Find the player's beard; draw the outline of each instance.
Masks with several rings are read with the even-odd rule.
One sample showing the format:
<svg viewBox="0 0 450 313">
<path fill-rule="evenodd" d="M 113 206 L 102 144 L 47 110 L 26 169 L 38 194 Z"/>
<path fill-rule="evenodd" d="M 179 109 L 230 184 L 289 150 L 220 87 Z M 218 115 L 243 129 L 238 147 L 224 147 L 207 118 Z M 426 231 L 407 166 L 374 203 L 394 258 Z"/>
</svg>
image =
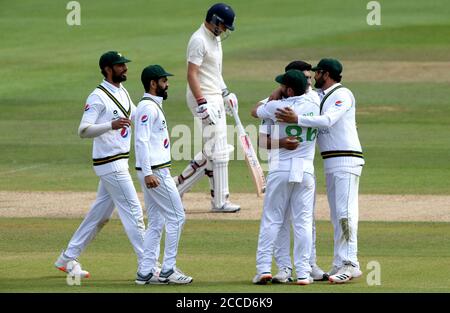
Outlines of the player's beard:
<svg viewBox="0 0 450 313">
<path fill-rule="evenodd" d="M 156 95 L 163 98 L 163 100 L 166 100 L 168 98 L 168 94 L 167 91 L 168 87 L 164 88 L 162 88 L 162 87 L 158 85 L 156 91 Z"/>
<path fill-rule="evenodd" d="M 115 70 L 113 70 L 112 77 L 112 81 L 115 83 L 120 83 L 127 80 L 126 71 L 122 71 L 122 72 L 118 74 Z"/>
<path fill-rule="evenodd" d="M 318 78 L 315 82 L 314 87 L 320 89 L 322 88 L 325 83 L 325 79 L 324 81 L 323 77 Z"/>
</svg>

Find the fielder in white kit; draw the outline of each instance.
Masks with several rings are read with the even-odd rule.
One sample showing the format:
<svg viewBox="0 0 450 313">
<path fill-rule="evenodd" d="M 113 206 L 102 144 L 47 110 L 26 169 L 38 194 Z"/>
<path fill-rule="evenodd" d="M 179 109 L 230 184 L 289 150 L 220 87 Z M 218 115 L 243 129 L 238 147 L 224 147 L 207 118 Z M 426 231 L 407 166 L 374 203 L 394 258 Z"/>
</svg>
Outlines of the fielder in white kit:
<svg viewBox="0 0 450 313">
<path fill-rule="evenodd" d="M 169 86 L 167 76 L 174 76 L 167 72 L 159 65 L 151 65 L 143 69 L 141 80 L 145 90 L 144 95 L 138 105 L 135 120 L 135 137 L 136 167 L 137 173 L 144 195 L 145 203 L 148 213 L 148 226 L 144 241 L 144 259 L 138 272 L 135 282 L 139 285 L 168 283 L 179 284 L 187 284 L 192 282 L 192 277 L 186 275 L 176 268 L 176 258 L 180 237 L 185 220 L 185 214 L 182 202 L 174 181 L 170 173 L 171 160 L 170 145 L 170 139 L 166 120 L 162 106 L 164 100 L 168 98 L 167 90 Z M 157 262 L 162 231 L 164 226 L 166 227 L 164 254 L 161 270 L 158 274 Z"/>
<path fill-rule="evenodd" d="M 231 105 L 238 109 L 238 101 L 235 94 L 229 92 L 222 76 L 222 36 L 234 30 L 234 24 L 235 14 L 231 7 L 222 3 L 217 3 L 209 8 L 204 22 L 196 32 L 190 38 L 187 50 L 188 76 L 188 83 L 186 97 L 188 105 L 194 117 L 199 117 L 202 123 L 203 149 L 195 155 L 193 159 L 180 175 L 173 177 L 181 196 L 191 188 L 198 181 L 205 176 L 209 177 L 211 197 L 211 212 L 230 213 L 240 211 L 240 206 L 229 201 L 228 169 L 229 155 L 233 150 L 233 146 L 227 144 L 227 127 L 225 111 L 231 115 Z"/>
<path fill-rule="evenodd" d="M 292 281 L 292 263 L 290 255 L 290 232 L 291 224 L 290 217 L 287 213 L 286 219 L 281 228 L 277 239 L 274 245 L 274 255 L 277 266 L 279 270 L 277 274 L 272 279 L 272 283 L 287 283 Z M 270 119 L 263 119 L 262 124 L 259 131 L 260 135 L 260 147 L 268 149 L 273 149 L 284 148 L 289 150 L 296 149 L 300 143 L 296 137 L 288 137 L 282 138 L 277 143 L 271 136 L 271 127 L 275 122 Z M 285 68 L 285 72 L 292 69 L 302 71 L 307 81 L 306 96 L 310 97 L 312 101 L 316 103 L 319 108 L 320 100 L 316 91 L 312 89 L 311 83 L 312 77 L 311 68 L 311 64 L 303 61 L 291 61 Z M 310 260 L 310 264 L 312 268 L 311 277 L 316 281 L 328 280 L 328 276 L 324 272 L 317 264 L 316 251 L 316 239 L 315 224 L 313 220 L 313 239 L 311 256 Z M 280 92 L 281 90 L 279 86 L 272 94 L 270 100 L 278 100 L 282 98 Z M 265 103 L 270 99 L 268 98 L 260 102 Z M 273 146 L 269 145 L 272 141 L 276 144 Z"/>
<path fill-rule="evenodd" d="M 358 200 L 359 178 L 362 172 L 364 161 L 361 145 L 358 136 L 355 119 L 356 111 L 356 104 L 355 99 L 351 91 L 340 84 L 341 79 L 342 65 L 337 59 L 323 59 L 311 70 L 315 71 L 315 87 L 321 89 L 321 116 L 313 117 L 299 115 L 288 108 L 278 110 L 277 117 L 280 121 L 289 122 L 294 122 L 303 127 L 319 127 L 318 143 L 324 163 L 324 169 L 326 176 L 327 195 L 330 208 L 330 215 L 334 230 L 334 252 L 333 265 L 329 275 L 329 281 L 333 283 L 343 283 L 362 275 L 357 257 Z"/>
<path fill-rule="evenodd" d="M 115 207 L 117 207 L 119 216 L 140 264 L 143 258 L 143 245 L 145 228 L 141 206 L 128 169 L 128 161 L 130 148 L 131 132 L 130 124 L 136 109 L 129 96 L 128 92 L 121 83 L 126 80 L 127 68 L 126 64 L 129 60 L 116 51 L 109 51 L 101 56 L 99 63 L 101 71 L 105 78 L 101 84 L 90 94 L 84 108 L 84 113 L 78 131 L 81 138 L 93 138 L 93 159 L 94 171 L 100 179 L 96 199 L 87 215 L 71 239 L 65 251 L 63 251 L 55 263 L 56 267 L 62 271 L 67 272 L 67 266 L 69 262 L 75 262 L 85 248 L 108 221 Z M 81 277 L 89 277 L 89 272 L 82 270 Z"/>
<path fill-rule="evenodd" d="M 270 119 L 275 122 L 271 132 L 271 138 L 278 140 L 287 137 L 296 137 L 301 143 L 294 151 L 282 148 L 271 150 L 269 154 L 269 171 L 260 228 L 256 261 L 257 273 L 252 282 L 256 284 L 265 284 L 272 279 L 271 269 L 274 244 L 284 223 L 287 219 L 286 214 L 291 216 L 294 235 L 294 260 L 297 276 L 296 284 L 305 285 L 312 283 L 310 259 L 312 250 L 312 242 L 313 212 L 315 192 L 315 180 L 313 163 L 317 133 L 317 129 L 299 126 L 295 124 L 277 123 L 275 116 L 276 109 L 288 106 L 299 115 L 315 116 L 319 114 L 319 106 L 305 93 L 307 86 L 306 76 L 299 70 L 289 70 L 284 74 L 277 76 L 276 81 L 280 83 L 283 99 L 268 102 L 264 105 L 260 104 L 253 109 L 252 115 L 264 119 Z"/>
</svg>

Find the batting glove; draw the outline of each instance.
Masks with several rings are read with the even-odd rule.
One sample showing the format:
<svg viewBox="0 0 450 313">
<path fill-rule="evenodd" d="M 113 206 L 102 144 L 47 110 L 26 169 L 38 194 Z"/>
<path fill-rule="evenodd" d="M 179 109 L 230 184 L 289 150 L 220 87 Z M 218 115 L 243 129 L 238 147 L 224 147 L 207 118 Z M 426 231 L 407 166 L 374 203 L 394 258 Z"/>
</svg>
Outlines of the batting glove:
<svg viewBox="0 0 450 313">
<path fill-rule="evenodd" d="M 230 93 L 227 89 L 224 89 L 222 94 L 224 102 L 225 110 L 228 115 L 233 116 L 233 109 L 235 109 L 237 113 L 238 111 L 238 101 L 237 97 L 234 93 Z"/>
<path fill-rule="evenodd" d="M 202 98 L 203 99 L 198 99 L 197 101 L 199 105 L 196 110 L 197 116 L 198 117 L 210 125 L 214 125 L 217 123 L 218 117 L 218 116 L 213 108 L 207 103 L 206 99 Z"/>
</svg>

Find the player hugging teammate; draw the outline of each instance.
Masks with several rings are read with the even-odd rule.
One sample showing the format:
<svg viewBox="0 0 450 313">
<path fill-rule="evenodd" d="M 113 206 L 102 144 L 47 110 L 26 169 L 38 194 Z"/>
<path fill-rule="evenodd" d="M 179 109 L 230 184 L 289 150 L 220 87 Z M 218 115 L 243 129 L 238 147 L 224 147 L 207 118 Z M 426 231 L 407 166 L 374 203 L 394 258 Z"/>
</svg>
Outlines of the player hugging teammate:
<svg viewBox="0 0 450 313">
<path fill-rule="evenodd" d="M 303 84 L 305 71 L 290 70 L 275 79 L 282 85 L 271 95 L 270 99 L 282 99 L 274 101 L 262 101 L 252 111 L 252 116 L 262 118 L 266 124 L 275 126 L 273 132 L 263 127 L 259 137 L 265 138 L 262 146 L 270 150 L 268 183 L 260 229 L 257 257 L 257 274 L 252 281 L 256 284 L 265 284 L 270 281 L 283 283 L 291 281 L 292 267 L 281 265 L 290 263 L 289 255 L 285 252 L 289 247 L 289 218 L 291 218 L 294 234 L 294 259 L 297 275 L 297 284 L 307 285 L 316 280 L 327 280 L 331 283 L 344 283 L 362 275 L 357 257 L 358 199 L 359 178 L 364 164 L 364 159 L 356 128 L 355 113 L 356 102 L 352 92 L 341 84 L 342 63 L 335 59 L 323 59 L 311 70 L 315 72 L 315 86 L 319 93 L 320 105 L 314 91 L 303 89 Z M 320 276 L 321 270 L 315 264 L 315 243 L 310 236 L 315 237 L 313 219 L 314 193 L 315 186 L 312 163 L 316 137 L 323 158 L 326 177 L 327 193 L 334 233 L 334 257 L 331 271 Z M 280 271 L 275 277 L 271 276 L 271 263 L 273 251 Z M 310 175 L 313 179 L 308 183 Z"/>
<path fill-rule="evenodd" d="M 298 70 L 289 70 L 284 74 L 277 76 L 275 80 L 280 84 L 280 92 L 283 99 L 270 101 L 265 104 L 260 103 L 253 111 L 253 115 L 262 119 L 268 119 L 273 122 L 268 140 L 271 149 L 269 155 L 269 171 L 260 229 L 256 261 L 257 265 L 257 273 L 253 280 L 254 284 L 264 284 L 272 279 L 271 268 L 274 245 L 282 226 L 291 219 L 294 232 L 294 260 L 297 276 L 296 283 L 302 285 L 310 284 L 312 280 L 311 275 L 312 268 L 310 262 L 313 238 L 313 212 L 315 192 L 315 182 L 313 161 L 315 150 L 315 142 L 317 135 L 317 129 L 277 122 L 275 114 L 277 108 L 289 107 L 298 114 L 313 116 L 319 114 L 319 107 L 317 101 L 307 95 L 307 80 L 304 74 Z M 302 142 L 295 149 L 291 150 L 284 148 L 276 149 L 280 141 L 286 138 Z M 282 281 L 273 280 L 277 282 L 287 282 L 291 276 L 289 272 L 289 277 Z"/>
</svg>

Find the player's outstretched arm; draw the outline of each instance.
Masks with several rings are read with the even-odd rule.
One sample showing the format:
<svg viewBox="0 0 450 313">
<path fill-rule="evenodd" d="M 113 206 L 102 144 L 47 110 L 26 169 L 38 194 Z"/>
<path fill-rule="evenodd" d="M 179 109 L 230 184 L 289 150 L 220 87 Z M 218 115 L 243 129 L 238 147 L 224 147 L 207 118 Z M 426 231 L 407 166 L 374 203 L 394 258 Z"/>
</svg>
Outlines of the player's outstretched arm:
<svg viewBox="0 0 450 313">
<path fill-rule="evenodd" d="M 297 137 L 293 136 L 285 137 L 278 140 L 276 139 L 272 139 L 270 135 L 261 133 L 259 135 L 258 141 L 259 147 L 269 150 L 283 148 L 289 150 L 295 150 L 298 146 L 300 143 Z"/>
<path fill-rule="evenodd" d="M 258 114 L 257 116 L 257 111 L 260 106 L 264 104 L 265 103 L 259 102 L 252 108 L 252 109 L 250 113 L 252 117 L 257 118 L 259 118 Z"/>
</svg>

